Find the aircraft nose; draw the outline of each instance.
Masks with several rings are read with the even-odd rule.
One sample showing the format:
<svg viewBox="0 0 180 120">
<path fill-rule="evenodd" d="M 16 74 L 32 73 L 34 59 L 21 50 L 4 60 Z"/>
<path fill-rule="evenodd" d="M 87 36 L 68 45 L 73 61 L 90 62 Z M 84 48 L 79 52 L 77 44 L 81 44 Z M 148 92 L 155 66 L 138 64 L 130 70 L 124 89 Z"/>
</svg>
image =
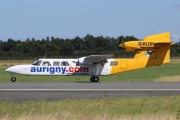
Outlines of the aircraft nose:
<svg viewBox="0 0 180 120">
<path fill-rule="evenodd" d="M 8 68 L 4 71 L 6 72 L 10 72 L 11 71 L 11 67 L 9 68 Z"/>
<path fill-rule="evenodd" d="M 15 70 L 13 66 L 8 68 L 4 71 L 6 72 L 10 72 L 11 73 L 15 72 Z"/>
</svg>

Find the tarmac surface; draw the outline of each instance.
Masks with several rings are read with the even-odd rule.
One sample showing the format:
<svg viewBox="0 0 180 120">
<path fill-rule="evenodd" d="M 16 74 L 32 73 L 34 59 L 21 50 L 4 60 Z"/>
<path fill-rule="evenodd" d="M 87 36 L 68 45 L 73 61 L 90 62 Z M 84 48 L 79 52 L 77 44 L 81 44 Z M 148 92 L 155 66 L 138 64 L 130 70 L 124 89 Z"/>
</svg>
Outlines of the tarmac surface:
<svg viewBox="0 0 180 120">
<path fill-rule="evenodd" d="M 179 96 L 180 94 L 180 83 L 166 82 L 113 82 L 103 82 L 99 83 L 81 82 L 64 82 L 42 83 L 26 83 L 17 82 L 15 83 L 0 83 L 0 100 L 2 101 L 7 100 L 15 102 L 32 101 L 46 100 L 49 101 L 56 101 L 70 99 L 94 99 L 111 98 L 132 97 L 163 96 Z"/>
</svg>

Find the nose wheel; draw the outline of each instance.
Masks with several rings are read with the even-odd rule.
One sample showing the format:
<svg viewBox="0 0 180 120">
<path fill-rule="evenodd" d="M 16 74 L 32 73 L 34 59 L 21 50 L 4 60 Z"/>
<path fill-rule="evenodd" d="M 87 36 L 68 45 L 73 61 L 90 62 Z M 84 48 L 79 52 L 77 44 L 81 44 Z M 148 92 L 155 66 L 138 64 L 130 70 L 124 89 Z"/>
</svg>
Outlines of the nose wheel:
<svg viewBox="0 0 180 120">
<path fill-rule="evenodd" d="M 16 82 L 16 79 L 13 75 L 11 79 L 12 82 Z"/>
<path fill-rule="evenodd" d="M 92 76 L 90 79 L 91 82 L 99 82 L 99 77 L 97 76 Z"/>
</svg>

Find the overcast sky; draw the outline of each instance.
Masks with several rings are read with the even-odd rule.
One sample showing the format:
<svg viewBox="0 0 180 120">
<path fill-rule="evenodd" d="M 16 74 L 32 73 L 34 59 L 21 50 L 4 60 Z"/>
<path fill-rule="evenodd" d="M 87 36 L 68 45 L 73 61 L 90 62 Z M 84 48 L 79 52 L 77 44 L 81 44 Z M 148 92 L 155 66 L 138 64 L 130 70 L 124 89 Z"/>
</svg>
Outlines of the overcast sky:
<svg viewBox="0 0 180 120">
<path fill-rule="evenodd" d="M 73 38 L 77 36 L 84 37 L 88 34 L 92 34 L 94 36 L 104 36 L 115 37 L 121 36 L 132 35 L 138 38 L 138 39 L 142 39 L 146 36 L 159 33 L 168 31 L 171 32 L 171 35 L 180 35 L 180 0 L 0 0 L 0 40 L 7 40 L 8 38 L 24 40 L 28 38 L 42 39 L 48 36 L 52 36 L 62 38 Z"/>
</svg>

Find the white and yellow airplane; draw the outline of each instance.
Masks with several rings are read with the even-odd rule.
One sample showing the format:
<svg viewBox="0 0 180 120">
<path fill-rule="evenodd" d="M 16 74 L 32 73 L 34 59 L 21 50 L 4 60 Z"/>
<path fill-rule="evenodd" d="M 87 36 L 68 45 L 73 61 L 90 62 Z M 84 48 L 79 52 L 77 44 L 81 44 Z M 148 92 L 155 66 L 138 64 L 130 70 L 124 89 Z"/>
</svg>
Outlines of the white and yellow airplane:
<svg viewBox="0 0 180 120">
<path fill-rule="evenodd" d="M 90 79 L 91 82 L 96 82 L 100 81 L 98 76 L 103 75 L 108 75 L 117 73 L 122 72 L 138 69 L 152 66 L 156 66 L 170 62 L 170 47 L 173 43 L 174 42 L 170 42 L 170 35 L 169 31 L 164 33 L 158 34 L 150 36 L 148 36 L 142 41 L 133 41 L 125 42 L 119 45 L 119 46 L 125 48 L 127 52 L 128 51 L 136 51 L 136 53 L 133 59 L 126 59 L 112 58 L 112 55 L 91 55 L 83 57 L 76 59 L 39 59 L 32 64 L 30 65 L 16 65 L 8 68 L 4 71 L 11 73 L 12 75 L 11 81 L 15 83 L 16 79 L 13 75 L 14 74 L 29 75 L 67 75 L 65 76 L 74 75 L 88 75 L 92 76 Z"/>
</svg>

